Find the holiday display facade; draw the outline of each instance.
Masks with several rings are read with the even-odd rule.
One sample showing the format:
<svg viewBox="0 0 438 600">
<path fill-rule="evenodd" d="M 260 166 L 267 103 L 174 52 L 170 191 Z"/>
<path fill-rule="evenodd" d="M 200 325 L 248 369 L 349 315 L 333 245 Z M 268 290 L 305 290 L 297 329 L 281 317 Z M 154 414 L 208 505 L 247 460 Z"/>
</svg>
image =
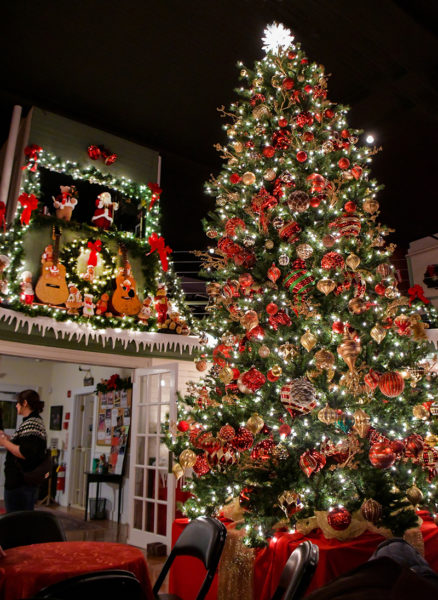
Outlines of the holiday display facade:
<svg viewBox="0 0 438 600">
<path fill-rule="evenodd" d="M 206 191 L 216 197 L 217 209 L 205 224 L 207 236 L 216 244 L 201 255 L 208 277 L 209 313 L 197 366 L 205 375 L 180 402 L 178 420 L 167 427 L 167 443 L 175 455 L 174 476 L 193 475 L 186 485 L 194 496 L 185 504 L 188 516 L 223 514 L 240 523 L 248 545 L 263 545 L 275 529 L 296 527 L 306 533 L 323 521 L 326 536 L 344 538 L 373 527 L 397 536 L 419 524 L 413 507 L 421 503 L 435 511 L 438 458 L 437 385 L 427 330 L 436 327 L 436 313 L 418 285 L 411 288 L 407 297 L 399 292 L 390 257 L 395 247 L 385 239 L 391 230 L 378 222 L 380 186 L 371 178 L 370 164 L 377 149 L 359 145 L 361 132 L 350 128 L 346 120 L 348 109 L 327 100 L 327 77 L 322 66 L 311 62 L 282 25 L 268 28 L 265 41 L 266 56 L 249 69 L 240 64 L 239 100 L 227 110 L 219 109 L 227 122 L 228 143 L 217 147 L 225 161 L 221 174 L 209 182 Z"/>
<path fill-rule="evenodd" d="M 23 323 L 22 313 L 29 328 L 43 322 L 47 330 L 46 316 L 53 319 L 53 332 L 65 331 L 80 340 L 88 330 L 94 339 L 115 338 L 122 329 L 128 332 L 128 341 L 141 342 L 141 333 L 157 331 L 185 335 L 189 334 L 189 315 L 183 301 L 183 295 L 169 259 L 171 252 L 160 232 L 160 197 L 162 190 L 156 182 L 159 160 L 157 153 L 94 129 L 37 109 L 33 109 L 30 131 L 23 153 L 16 156 L 15 176 L 4 208 L 0 243 L 1 285 L 1 319 Z M 153 180 L 148 183 L 137 183 L 140 174 Z M 59 149 L 66 154 L 62 156 L 54 154 Z M 128 178 L 123 172 L 133 175 L 136 179 Z"/>
</svg>

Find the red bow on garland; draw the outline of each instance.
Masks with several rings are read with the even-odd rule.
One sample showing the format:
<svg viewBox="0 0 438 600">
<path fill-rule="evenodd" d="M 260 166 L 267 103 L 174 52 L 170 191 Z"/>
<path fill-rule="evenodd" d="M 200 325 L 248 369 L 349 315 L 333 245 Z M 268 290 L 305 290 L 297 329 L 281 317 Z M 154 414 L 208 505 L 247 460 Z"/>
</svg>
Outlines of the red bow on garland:
<svg viewBox="0 0 438 600">
<path fill-rule="evenodd" d="M 172 249 L 165 245 L 165 241 L 163 237 L 154 232 L 148 239 L 149 244 L 151 249 L 148 255 L 152 254 L 155 250 L 158 252 L 162 265 L 163 271 L 167 272 L 168 268 L 168 262 L 167 255 L 171 253 Z"/>
<path fill-rule="evenodd" d="M 36 209 L 38 204 L 38 200 L 34 194 L 23 193 L 19 196 L 18 201 L 23 207 L 20 218 L 21 223 L 23 226 L 23 223 L 27 225 L 29 224 L 32 212 L 32 211 Z"/>
<path fill-rule="evenodd" d="M 3 227 L 3 231 L 6 231 L 6 220 L 5 216 L 6 210 L 6 206 L 4 202 L 2 201 L 0 201 L 0 227 Z"/>
<path fill-rule="evenodd" d="M 108 166 L 112 165 L 118 159 L 118 155 L 105 148 L 104 146 L 90 145 L 87 149 L 87 153 L 92 160 L 97 160 L 102 157 L 103 162 Z"/>
<path fill-rule="evenodd" d="M 25 157 L 26 155 L 28 161 L 26 165 L 22 166 L 22 170 L 28 169 L 33 172 L 36 172 L 37 168 L 37 164 L 39 156 L 38 156 L 42 149 L 43 148 L 36 144 L 32 144 L 25 147 L 24 151 Z M 32 163 L 33 160 L 33 165 Z"/>
<path fill-rule="evenodd" d="M 159 200 L 162 190 L 157 183 L 150 182 L 149 181 L 148 186 L 152 193 L 151 200 L 148 209 L 149 213 L 152 209 L 157 200 Z"/>
<path fill-rule="evenodd" d="M 430 300 L 424 296 L 424 291 L 423 289 L 420 285 L 416 284 L 415 285 L 408 289 L 409 299 L 409 305 L 411 306 L 413 301 L 418 298 L 421 301 L 426 304 L 430 304 Z"/>
<path fill-rule="evenodd" d="M 87 245 L 87 246 L 90 250 L 90 253 L 87 264 L 95 267 L 97 266 L 98 256 L 97 257 L 98 252 L 100 252 L 102 245 L 100 239 L 95 242 L 89 241 Z"/>
</svg>

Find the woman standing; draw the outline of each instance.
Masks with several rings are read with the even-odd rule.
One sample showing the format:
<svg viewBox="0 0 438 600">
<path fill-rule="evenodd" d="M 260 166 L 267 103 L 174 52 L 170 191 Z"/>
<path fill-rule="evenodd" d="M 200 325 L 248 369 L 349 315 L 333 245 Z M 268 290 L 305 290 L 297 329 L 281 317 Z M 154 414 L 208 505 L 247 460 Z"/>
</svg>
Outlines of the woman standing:
<svg viewBox="0 0 438 600">
<path fill-rule="evenodd" d="M 11 438 L 0 430 L 0 445 L 5 447 L 7 451 L 5 463 L 5 502 L 6 512 L 13 512 L 23 510 L 33 510 L 38 494 L 38 486 L 25 482 L 25 474 L 32 471 L 43 462 L 46 454 L 47 435 L 44 424 L 40 416 L 44 406 L 37 392 L 33 390 L 24 390 L 18 394 L 16 407 L 18 414 L 23 416 L 23 422 Z"/>
</svg>

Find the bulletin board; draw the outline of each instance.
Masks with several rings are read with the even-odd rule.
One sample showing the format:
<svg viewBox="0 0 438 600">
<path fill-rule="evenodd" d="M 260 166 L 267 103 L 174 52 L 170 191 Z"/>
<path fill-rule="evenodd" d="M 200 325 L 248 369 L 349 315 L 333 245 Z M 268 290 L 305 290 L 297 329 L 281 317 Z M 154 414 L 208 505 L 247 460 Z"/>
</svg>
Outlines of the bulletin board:
<svg viewBox="0 0 438 600">
<path fill-rule="evenodd" d="M 132 389 L 125 389 L 123 390 L 113 390 L 105 392 L 99 392 L 97 439 L 95 443 L 99 446 L 111 446 L 109 461 L 113 473 L 122 474 L 128 441 L 131 420 L 132 398 Z"/>
</svg>

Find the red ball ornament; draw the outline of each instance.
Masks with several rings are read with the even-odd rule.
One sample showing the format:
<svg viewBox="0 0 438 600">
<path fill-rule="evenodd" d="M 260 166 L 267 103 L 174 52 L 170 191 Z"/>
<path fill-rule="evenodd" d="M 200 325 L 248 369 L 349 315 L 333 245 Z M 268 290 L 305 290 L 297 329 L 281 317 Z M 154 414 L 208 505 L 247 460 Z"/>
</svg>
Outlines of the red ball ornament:
<svg viewBox="0 0 438 600">
<path fill-rule="evenodd" d="M 304 89 L 305 92 L 309 94 L 312 93 L 313 89 L 312 85 L 306 84 L 303 89 Z"/>
<path fill-rule="evenodd" d="M 288 56 L 289 61 L 290 60 L 294 60 L 296 57 L 296 53 L 292 52 L 294 51 L 289 51 L 287 56 Z"/>
<path fill-rule="evenodd" d="M 234 438 L 236 433 L 234 428 L 231 426 L 227 424 L 227 425 L 222 426 L 219 431 L 218 436 L 221 440 L 226 442 L 230 441 Z"/>
<path fill-rule="evenodd" d="M 279 428 L 279 434 L 286 437 L 290 435 L 291 431 L 291 427 L 287 424 L 282 424 Z"/>
<path fill-rule="evenodd" d="M 287 77 L 283 79 L 282 84 L 283 89 L 287 90 L 291 90 L 294 86 L 294 81 L 292 78 L 288 77 Z"/>
<path fill-rule="evenodd" d="M 237 431 L 235 436 L 231 442 L 232 446 L 238 451 L 243 451 L 247 450 L 253 446 L 254 440 L 253 434 L 245 427 L 238 427 Z"/>
<path fill-rule="evenodd" d="M 346 139 L 349 138 L 350 134 L 348 130 L 349 129 L 343 129 L 341 132 L 341 134 L 342 138 Z"/>
<path fill-rule="evenodd" d="M 350 162 L 348 158 L 344 157 L 338 161 L 338 165 L 341 169 L 345 170 L 346 168 L 347 170 L 350 165 Z"/>
<path fill-rule="evenodd" d="M 355 212 L 357 207 L 355 203 L 351 201 L 348 201 L 344 206 L 344 210 L 348 213 L 353 213 Z"/>
<path fill-rule="evenodd" d="M 240 182 L 241 181 L 241 177 L 236 173 L 232 173 L 230 177 L 230 181 L 232 184 L 236 184 Z"/>
<path fill-rule="evenodd" d="M 374 390 L 377 386 L 379 382 L 380 377 L 379 373 L 372 369 L 370 369 L 368 373 L 364 376 L 364 381 L 367 386 L 371 389 Z"/>
<path fill-rule="evenodd" d="M 406 456 L 412 458 L 417 458 L 423 450 L 424 444 L 423 438 L 418 434 L 411 434 L 405 441 Z"/>
<path fill-rule="evenodd" d="M 253 367 L 244 373 L 240 376 L 238 381 L 240 382 L 251 391 L 254 392 L 261 388 L 265 384 L 266 380 L 265 376 L 259 371 Z"/>
<path fill-rule="evenodd" d="M 332 325 L 332 330 L 336 333 L 340 334 L 344 333 L 344 323 L 341 321 L 335 321 Z"/>
<path fill-rule="evenodd" d="M 346 529 L 350 525 L 352 517 L 348 510 L 342 507 L 340 508 L 334 508 L 330 510 L 327 516 L 327 521 L 330 526 L 337 531 L 341 531 Z"/>
<path fill-rule="evenodd" d="M 288 120 L 285 118 L 283 117 L 278 120 L 278 125 L 281 127 L 286 127 L 288 124 Z"/>
<path fill-rule="evenodd" d="M 210 466 L 205 456 L 198 455 L 195 463 L 193 467 L 193 471 L 199 476 L 202 476 L 207 474 L 210 470 Z"/>
<path fill-rule="evenodd" d="M 308 156 L 306 152 L 304 151 L 299 151 L 298 153 L 297 151 L 296 157 L 299 162 L 303 162 L 302 163 L 306 161 Z"/>
<path fill-rule="evenodd" d="M 177 428 L 180 432 L 186 432 L 189 428 L 190 426 L 188 422 L 184 420 L 183 420 L 178 423 Z"/>
<path fill-rule="evenodd" d="M 385 286 L 379 283 L 379 284 L 376 285 L 374 289 L 377 294 L 380 295 L 384 295 L 386 290 Z"/>
<path fill-rule="evenodd" d="M 397 455 L 401 455 L 405 450 L 405 444 L 400 440 L 393 440 L 390 442 L 390 446 L 393 452 Z"/>
<path fill-rule="evenodd" d="M 265 146 L 263 150 L 263 154 L 266 158 L 270 158 L 274 157 L 275 153 L 275 148 L 272 146 Z"/>
<path fill-rule="evenodd" d="M 361 176 L 363 172 L 363 168 L 358 165 L 354 165 L 352 169 L 351 168 L 351 173 L 356 180 L 358 180 Z"/>
<path fill-rule="evenodd" d="M 300 60 L 301 64 L 306 64 L 308 63 L 308 59 L 306 58 L 304 58 Z"/>
<path fill-rule="evenodd" d="M 372 465 L 377 468 L 381 469 L 385 469 L 391 467 L 394 463 L 396 459 L 396 455 L 392 449 L 390 444 L 386 442 L 380 442 L 374 444 L 370 447 L 369 454 L 369 459 Z"/>
<path fill-rule="evenodd" d="M 321 267 L 326 270 L 338 268 L 342 269 L 344 266 L 344 260 L 342 256 L 338 253 L 333 251 L 327 253 L 322 257 L 321 262 Z"/>
<path fill-rule="evenodd" d="M 275 303 L 271 302 L 266 307 L 266 312 L 270 315 L 275 315 L 278 311 L 279 310 L 278 307 Z"/>
<path fill-rule="evenodd" d="M 309 202 L 311 207 L 316 208 L 320 205 L 321 201 L 321 197 L 317 197 L 319 196 L 315 197 L 312 197 Z"/>
<path fill-rule="evenodd" d="M 335 115 L 334 111 L 331 109 L 326 109 L 324 112 L 324 116 L 329 119 L 332 119 Z"/>
<path fill-rule="evenodd" d="M 398 396 L 404 391 L 405 383 L 403 377 L 397 372 L 390 372 L 386 373 L 380 377 L 378 384 L 380 390 L 386 397 L 393 398 Z"/>
<path fill-rule="evenodd" d="M 251 458 L 254 460 L 263 460 L 261 461 L 269 460 L 272 454 L 272 452 L 276 445 L 274 441 L 270 439 L 266 439 L 257 443 L 254 447 L 251 453 Z"/>
<path fill-rule="evenodd" d="M 240 275 L 239 276 L 239 280 L 238 278 L 239 283 L 242 288 L 247 288 L 251 286 L 254 282 L 254 280 L 251 274 L 249 273 L 244 273 Z"/>
</svg>

